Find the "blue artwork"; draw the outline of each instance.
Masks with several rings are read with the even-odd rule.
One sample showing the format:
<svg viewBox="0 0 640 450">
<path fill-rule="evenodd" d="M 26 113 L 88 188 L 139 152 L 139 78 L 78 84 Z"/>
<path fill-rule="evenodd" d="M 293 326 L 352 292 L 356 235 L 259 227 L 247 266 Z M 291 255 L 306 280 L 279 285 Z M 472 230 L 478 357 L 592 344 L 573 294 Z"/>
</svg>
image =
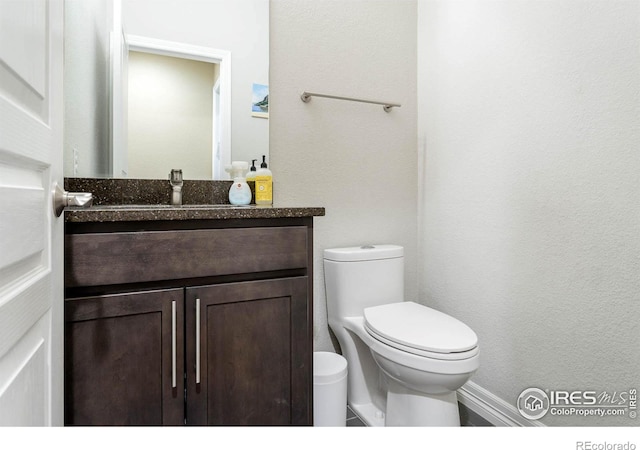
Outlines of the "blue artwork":
<svg viewBox="0 0 640 450">
<path fill-rule="evenodd" d="M 268 107 L 269 89 L 268 85 L 263 85 L 254 83 L 252 93 L 252 117 L 268 118 Z"/>
</svg>

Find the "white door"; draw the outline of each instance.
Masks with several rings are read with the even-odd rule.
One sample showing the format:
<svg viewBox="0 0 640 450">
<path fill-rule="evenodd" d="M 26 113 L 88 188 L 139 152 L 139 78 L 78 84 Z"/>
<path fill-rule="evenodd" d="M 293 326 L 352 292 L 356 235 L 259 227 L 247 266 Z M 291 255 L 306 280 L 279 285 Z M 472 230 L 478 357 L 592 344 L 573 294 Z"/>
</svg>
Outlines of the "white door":
<svg viewBox="0 0 640 450">
<path fill-rule="evenodd" d="M 51 187 L 53 182 L 62 183 L 63 81 L 63 0 L 0 0 L 0 425 L 19 426 L 63 425 L 63 223 L 52 212 Z"/>
</svg>

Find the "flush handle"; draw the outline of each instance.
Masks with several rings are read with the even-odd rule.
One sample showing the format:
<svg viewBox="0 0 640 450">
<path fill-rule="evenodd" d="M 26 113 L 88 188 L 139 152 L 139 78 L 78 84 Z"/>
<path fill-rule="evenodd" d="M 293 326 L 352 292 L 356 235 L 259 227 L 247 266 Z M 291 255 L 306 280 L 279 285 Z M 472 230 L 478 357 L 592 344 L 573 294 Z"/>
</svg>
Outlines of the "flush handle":
<svg viewBox="0 0 640 450">
<path fill-rule="evenodd" d="M 55 182 L 52 190 L 53 204 L 53 208 L 56 216 L 60 217 L 65 207 L 70 206 L 89 207 L 92 205 L 93 199 L 92 193 L 80 192 L 66 192 Z"/>
</svg>

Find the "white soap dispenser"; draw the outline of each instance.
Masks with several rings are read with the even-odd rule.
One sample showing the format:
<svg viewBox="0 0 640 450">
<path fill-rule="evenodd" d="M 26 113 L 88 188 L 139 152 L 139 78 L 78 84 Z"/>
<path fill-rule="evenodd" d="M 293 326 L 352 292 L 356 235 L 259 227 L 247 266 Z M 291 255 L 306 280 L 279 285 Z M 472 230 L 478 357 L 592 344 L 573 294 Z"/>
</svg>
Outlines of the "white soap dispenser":
<svg viewBox="0 0 640 450">
<path fill-rule="evenodd" d="M 248 163 L 244 161 L 233 161 L 231 166 L 226 166 L 225 169 L 230 174 L 233 179 L 233 183 L 229 191 L 229 202 L 233 205 L 250 205 L 252 194 L 249 186 L 246 181 L 245 175 L 249 167 Z"/>
</svg>

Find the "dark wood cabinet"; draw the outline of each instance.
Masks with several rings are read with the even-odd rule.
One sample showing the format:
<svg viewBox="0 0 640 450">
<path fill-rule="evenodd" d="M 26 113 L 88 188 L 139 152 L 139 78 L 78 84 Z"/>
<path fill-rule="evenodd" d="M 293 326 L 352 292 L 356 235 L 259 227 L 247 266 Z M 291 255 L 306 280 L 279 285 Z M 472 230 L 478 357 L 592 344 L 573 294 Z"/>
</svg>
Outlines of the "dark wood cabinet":
<svg viewBox="0 0 640 450">
<path fill-rule="evenodd" d="M 269 425 L 308 424 L 309 402 L 307 371 L 298 368 L 307 367 L 309 356 L 307 316 L 307 277 L 245 282 L 188 288 L 187 301 L 186 328 L 191 332 L 186 336 L 187 350 L 187 423 L 197 425 Z"/>
<path fill-rule="evenodd" d="M 184 416 L 184 376 L 183 327 L 176 324 L 183 322 L 184 303 L 182 288 L 157 291 L 88 297 L 68 300 L 65 305 L 65 421 L 68 425 L 182 425 Z"/>
<path fill-rule="evenodd" d="M 312 234 L 311 219 L 284 220 L 246 220 L 239 226 L 225 228 L 217 221 L 193 222 L 185 229 L 168 229 L 171 224 L 74 225 L 65 231 L 65 425 L 312 425 Z"/>
</svg>

